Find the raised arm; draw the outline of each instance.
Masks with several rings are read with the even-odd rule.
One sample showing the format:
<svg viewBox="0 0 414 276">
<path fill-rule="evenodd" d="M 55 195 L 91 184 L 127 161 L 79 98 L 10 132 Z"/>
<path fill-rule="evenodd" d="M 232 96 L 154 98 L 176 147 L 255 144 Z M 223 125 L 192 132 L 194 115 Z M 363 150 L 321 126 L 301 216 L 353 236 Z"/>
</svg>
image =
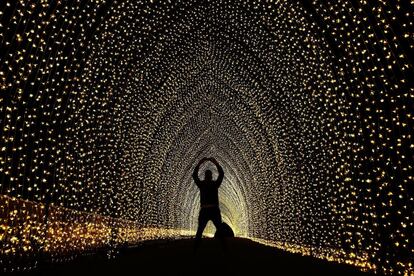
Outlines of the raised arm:
<svg viewBox="0 0 414 276">
<path fill-rule="evenodd" d="M 224 173 L 223 169 L 220 165 L 215 158 L 210 158 L 211 162 L 216 165 L 218 172 L 218 176 L 216 182 L 219 188 L 219 186 L 220 186 L 222 182 L 224 177 Z"/>
<path fill-rule="evenodd" d="M 201 165 L 205 160 L 206 162 L 206 158 L 202 158 L 198 163 L 195 168 L 193 172 L 192 176 L 197 186 L 200 182 L 200 180 L 198 176 L 198 172 Z"/>
</svg>

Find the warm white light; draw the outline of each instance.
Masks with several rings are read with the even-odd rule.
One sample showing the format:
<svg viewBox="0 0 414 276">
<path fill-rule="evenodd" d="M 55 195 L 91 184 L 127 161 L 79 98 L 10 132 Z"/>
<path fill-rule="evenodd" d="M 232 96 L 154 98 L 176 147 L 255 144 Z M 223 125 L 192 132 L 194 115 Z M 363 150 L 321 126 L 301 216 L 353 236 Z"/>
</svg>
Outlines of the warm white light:
<svg viewBox="0 0 414 276">
<path fill-rule="evenodd" d="M 198 210 L 198 192 L 191 179 L 192 167 L 204 156 L 215 156 L 225 169 L 225 178 L 220 193 L 222 216 L 237 234 L 290 251 L 391 274 L 413 273 L 414 246 L 413 241 L 413 116 L 412 57 L 413 1 L 273 1 L 269 0 L 233 1 L 132 1 L 128 0 L 40 1 L 35 2 L 4 0 L 0 13 L 0 195 L 0 242 L 5 245 L 0 254 L 15 257 L 28 268 L 36 264 L 29 257 L 43 250 L 57 260 L 78 251 L 91 250 L 110 244 L 135 243 L 145 239 L 194 234 Z M 0 267 L 16 268 L 13 258 L 0 258 Z"/>
</svg>

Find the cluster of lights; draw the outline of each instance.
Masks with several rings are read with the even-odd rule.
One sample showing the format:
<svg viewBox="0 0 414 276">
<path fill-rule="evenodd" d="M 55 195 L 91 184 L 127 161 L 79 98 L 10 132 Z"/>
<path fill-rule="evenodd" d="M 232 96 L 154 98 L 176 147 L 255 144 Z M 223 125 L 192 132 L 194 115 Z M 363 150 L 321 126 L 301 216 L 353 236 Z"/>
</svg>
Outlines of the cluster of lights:
<svg viewBox="0 0 414 276">
<path fill-rule="evenodd" d="M 62 207 L 51 206 L 47 215 L 45 205 L 33 202 L 1 195 L 0 200 L 2 208 L 2 218 L 0 227 L 0 238 L 2 242 L 0 265 L 5 270 L 25 270 L 36 267 L 40 260 L 46 258 L 56 261 L 66 261 L 70 260 L 79 253 L 86 252 L 92 252 L 103 248 L 133 245 L 145 240 L 164 238 L 172 238 L 193 235 L 193 232 L 183 229 L 154 228 L 140 227 L 137 223 L 132 221 L 69 209 Z M 49 220 L 45 221 L 46 216 Z"/>
<path fill-rule="evenodd" d="M 414 144 L 412 134 L 414 116 L 412 79 L 413 4 L 406 1 L 286 1 L 260 0 L 242 1 L 156 1 L 18 1 L 4 0 L 0 9 L 0 134 L 0 233 L 2 265 L 14 269 L 27 269 L 35 265 L 37 254 L 49 254 L 53 259 L 66 258 L 78 252 L 155 238 L 192 235 L 197 223 L 199 193 L 191 178 L 193 167 L 204 156 L 215 156 L 224 169 L 226 175 L 220 191 L 222 218 L 240 235 L 290 251 L 391 274 L 414 274 L 414 209 L 413 168 Z M 210 168 L 217 174 L 212 163 L 205 163 L 200 171 Z M 208 228 L 207 233 L 212 236 L 214 228 Z"/>
</svg>

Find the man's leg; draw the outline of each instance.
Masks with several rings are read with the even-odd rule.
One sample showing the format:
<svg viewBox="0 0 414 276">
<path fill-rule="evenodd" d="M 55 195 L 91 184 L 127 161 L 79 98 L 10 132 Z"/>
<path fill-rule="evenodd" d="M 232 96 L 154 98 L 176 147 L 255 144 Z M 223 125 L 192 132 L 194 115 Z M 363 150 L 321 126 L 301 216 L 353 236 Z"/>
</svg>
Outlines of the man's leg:
<svg viewBox="0 0 414 276">
<path fill-rule="evenodd" d="M 211 214 L 211 218 L 213 223 L 216 228 L 216 230 L 220 229 L 222 221 L 220 211 L 217 207 L 217 210 L 212 211 Z"/>
<path fill-rule="evenodd" d="M 214 226 L 215 224 L 216 230 L 221 232 L 222 221 L 221 216 L 220 209 L 218 208 L 212 212 L 212 219 Z M 226 244 L 225 239 L 221 233 L 219 236 L 219 238 L 221 243 L 224 250 L 227 250 L 227 248 Z"/>
<path fill-rule="evenodd" d="M 196 251 L 200 245 L 200 244 L 202 240 L 202 234 L 208 222 L 208 217 L 205 211 L 206 210 L 200 210 L 198 221 L 198 227 L 195 239 L 194 247 L 194 251 Z"/>
</svg>

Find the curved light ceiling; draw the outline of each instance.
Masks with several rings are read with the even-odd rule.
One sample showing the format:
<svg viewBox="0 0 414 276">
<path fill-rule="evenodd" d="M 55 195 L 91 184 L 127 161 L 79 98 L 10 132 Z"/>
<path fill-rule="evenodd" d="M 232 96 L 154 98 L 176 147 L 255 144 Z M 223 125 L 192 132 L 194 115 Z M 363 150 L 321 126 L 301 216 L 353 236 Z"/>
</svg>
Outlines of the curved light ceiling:
<svg viewBox="0 0 414 276">
<path fill-rule="evenodd" d="M 2 95 L 1 194 L 137 222 L 142 227 L 194 230 L 198 209 L 198 194 L 190 176 L 196 162 L 204 156 L 215 156 L 223 166 L 226 174 L 220 194 L 223 217 L 240 235 L 274 244 L 285 249 L 323 256 L 328 255 L 339 261 L 349 261 L 355 265 L 375 267 L 383 272 L 408 271 L 413 265 L 413 214 L 412 163 L 413 89 L 410 80 L 412 76 L 412 3 L 353 1 L 228 1 L 79 1 L 31 2 L 5 0 L 1 15 L 2 65 L 0 73 Z"/>
</svg>

